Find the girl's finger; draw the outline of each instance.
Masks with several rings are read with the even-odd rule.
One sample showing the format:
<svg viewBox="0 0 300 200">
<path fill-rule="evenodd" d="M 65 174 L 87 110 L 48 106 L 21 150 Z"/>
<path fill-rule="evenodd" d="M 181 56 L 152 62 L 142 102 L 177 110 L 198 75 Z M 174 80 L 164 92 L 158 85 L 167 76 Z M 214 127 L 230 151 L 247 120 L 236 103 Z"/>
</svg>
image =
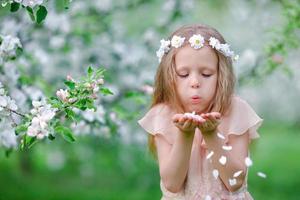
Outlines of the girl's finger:
<svg viewBox="0 0 300 200">
<path fill-rule="evenodd" d="M 192 122 L 192 119 L 189 119 L 184 123 L 183 128 L 184 129 L 185 129 L 189 128 Z"/>
</svg>

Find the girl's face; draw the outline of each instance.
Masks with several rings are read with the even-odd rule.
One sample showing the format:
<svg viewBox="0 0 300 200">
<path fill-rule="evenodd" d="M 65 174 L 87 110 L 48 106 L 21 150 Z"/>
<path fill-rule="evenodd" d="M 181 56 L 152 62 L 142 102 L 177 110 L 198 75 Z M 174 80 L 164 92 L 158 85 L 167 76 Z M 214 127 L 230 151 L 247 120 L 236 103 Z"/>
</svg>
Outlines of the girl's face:
<svg viewBox="0 0 300 200">
<path fill-rule="evenodd" d="M 190 112 L 195 111 L 199 114 L 203 112 L 207 112 L 208 107 L 213 99 L 215 95 L 217 83 L 218 73 L 218 58 L 215 52 L 209 47 L 205 46 L 200 49 L 195 49 L 187 45 L 180 48 L 175 56 L 176 75 L 176 79 L 177 83 L 176 86 L 178 94 L 182 103 L 184 107 L 185 112 Z"/>
</svg>

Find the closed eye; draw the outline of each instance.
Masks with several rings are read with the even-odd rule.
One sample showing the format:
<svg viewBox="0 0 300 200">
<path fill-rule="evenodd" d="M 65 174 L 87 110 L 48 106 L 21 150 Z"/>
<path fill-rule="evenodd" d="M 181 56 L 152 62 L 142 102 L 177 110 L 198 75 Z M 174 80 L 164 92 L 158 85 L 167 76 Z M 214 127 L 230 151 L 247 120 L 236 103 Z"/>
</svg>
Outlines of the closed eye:
<svg viewBox="0 0 300 200">
<path fill-rule="evenodd" d="M 211 74 L 202 74 L 202 76 L 207 77 L 207 78 L 211 76 Z"/>
<path fill-rule="evenodd" d="M 189 74 L 180 75 L 182 74 L 177 74 L 178 76 L 182 78 L 186 78 Z"/>
</svg>

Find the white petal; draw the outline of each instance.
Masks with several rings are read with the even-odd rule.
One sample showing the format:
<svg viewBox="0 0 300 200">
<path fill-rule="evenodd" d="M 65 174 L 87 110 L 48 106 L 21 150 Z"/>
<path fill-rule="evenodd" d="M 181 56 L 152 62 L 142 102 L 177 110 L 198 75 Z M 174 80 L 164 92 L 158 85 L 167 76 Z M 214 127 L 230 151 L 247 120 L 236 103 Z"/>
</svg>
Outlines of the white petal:
<svg viewBox="0 0 300 200">
<path fill-rule="evenodd" d="M 212 172 L 213 175 L 215 179 L 217 179 L 219 175 L 219 171 L 216 169 L 215 168 Z"/>
<path fill-rule="evenodd" d="M 213 155 L 215 153 L 212 151 L 207 155 L 206 159 L 210 159 Z"/>
<path fill-rule="evenodd" d="M 245 158 L 245 163 L 247 167 L 253 166 L 251 165 L 253 164 L 252 160 L 248 157 Z"/>
<path fill-rule="evenodd" d="M 227 161 L 227 158 L 225 156 L 221 156 L 221 159 L 220 157 L 219 162 L 223 165 L 225 165 Z"/>
<path fill-rule="evenodd" d="M 233 176 L 235 178 L 239 176 L 239 175 L 243 173 L 243 171 L 241 170 L 236 172 L 235 172 Z"/>
<path fill-rule="evenodd" d="M 212 200 L 212 199 L 210 195 L 206 195 L 205 200 Z"/>
<path fill-rule="evenodd" d="M 267 175 L 261 172 L 258 172 L 257 175 L 263 178 L 266 178 L 267 176 Z"/>
<path fill-rule="evenodd" d="M 34 127 L 30 126 L 29 126 L 27 131 L 27 135 L 31 137 L 35 137 L 37 135 L 37 131 Z"/>
<path fill-rule="evenodd" d="M 227 146 L 226 145 L 222 146 L 223 149 L 227 151 L 228 151 L 232 150 L 232 146 Z"/>
<path fill-rule="evenodd" d="M 217 133 L 217 136 L 222 139 L 224 140 L 225 139 L 224 135 L 220 134 L 222 133 Z"/>
<path fill-rule="evenodd" d="M 32 101 L 32 105 L 36 108 L 41 106 L 43 104 L 39 101 Z"/>
<path fill-rule="evenodd" d="M 236 185 L 237 181 L 234 177 L 233 179 L 229 179 L 229 182 L 230 186 Z"/>
</svg>

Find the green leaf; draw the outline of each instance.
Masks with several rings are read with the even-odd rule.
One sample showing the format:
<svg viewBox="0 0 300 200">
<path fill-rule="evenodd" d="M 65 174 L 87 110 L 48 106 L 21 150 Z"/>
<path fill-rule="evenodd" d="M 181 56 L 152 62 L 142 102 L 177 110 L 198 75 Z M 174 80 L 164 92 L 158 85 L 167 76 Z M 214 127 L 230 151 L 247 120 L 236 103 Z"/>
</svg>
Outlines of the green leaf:
<svg viewBox="0 0 300 200">
<path fill-rule="evenodd" d="M 88 72 L 87 70 L 88 74 L 88 76 L 91 77 L 93 73 L 93 69 L 90 65 L 88 68 Z"/>
<path fill-rule="evenodd" d="M 20 7 L 20 3 L 14 2 L 12 4 L 11 2 L 10 12 L 14 12 L 18 11 L 18 10 Z"/>
<path fill-rule="evenodd" d="M 25 135 L 24 140 L 24 147 L 26 147 L 31 148 L 37 141 L 36 137 L 32 137 Z"/>
<path fill-rule="evenodd" d="M 55 138 L 55 136 L 51 134 L 50 133 L 48 137 L 50 140 L 54 140 Z"/>
<path fill-rule="evenodd" d="M 32 21 L 35 21 L 35 17 L 33 9 L 31 7 L 27 6 L 26 8 L 27 12 L 29 15 Z"/>
<path fill-rule="evenodd" d="M 114 93 L 107 88 L 104 87 L 100 88 L 101 93 L 105 95 L 103 96 L 110 95 L 114 95 L 112 94 Z"/>
<path fill-rule="evenodd" d="M 46 17 L 48 12 L 47 11 L 46 7 L 45 7 L 41 5 L 40 4 L 39 8 L 36 13 L 37 18 L 36 20 L 39 25 Z"/>
<path fill-rule="evenodd" d="M 13 151 L 13 149 L 11 148 L 6 150 L 5 151 L 5 155 L 7 159 Z"/>
<path fill-rule="evenodd" d="M 64 84 L 67 86 L 71 89 L 75 89 L 75 83 L 71 81 L 64 81 Z"/>
<path fill-rule="evenodd" d="M 65 140 L 69 142 L 74 142 L 75 140 L 75 139 L 72 133 L 71 129 L 68 128 L 60 125 L 56 127 L 55 128 L 55 132 L 56 132 L 62 135 Z"/>
<path fill-rule="evenodd" d="M 99 77 L 104 74 L 105 70 L 106 69 L 99 68 L 101 69 L 97 69 L 96 72 L 96 77 Z"/>
<path fill-rule="evenodd" d="M 27 125 L 23 124 L 19 125 L 15 128 L 15 134 L 18 135 L 23 132 L 27 131 L 28 127 Z"/>
</svg>

